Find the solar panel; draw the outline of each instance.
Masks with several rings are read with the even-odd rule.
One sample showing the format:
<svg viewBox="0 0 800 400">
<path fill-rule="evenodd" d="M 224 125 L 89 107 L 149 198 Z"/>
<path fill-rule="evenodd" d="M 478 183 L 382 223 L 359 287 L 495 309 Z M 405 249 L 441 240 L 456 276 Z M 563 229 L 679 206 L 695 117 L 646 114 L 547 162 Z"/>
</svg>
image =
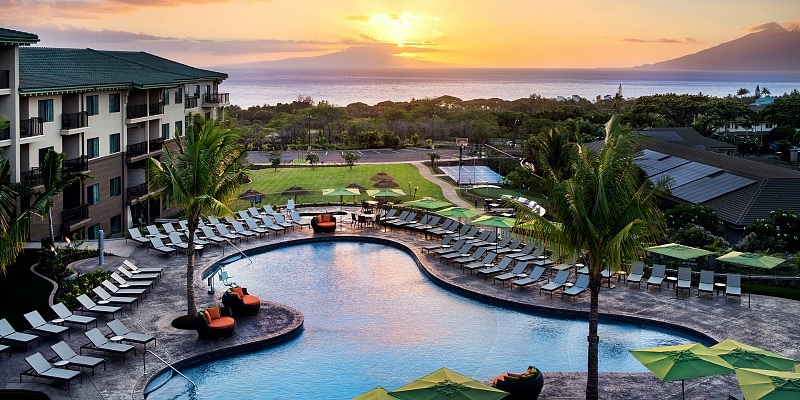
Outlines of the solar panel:
<svg viewBox="0 0 800 400">
<path fill-rule="evenodd" d="M 671 169 L 689 162 L 688 160 L 682 158 L 670 156 L 655 152 L 650 152 L 650 153 L 636 159 L 635 162 L 645 173 L 649 177 L 659 174 Z"/>
<path fill-rule="evenodd" d="M 696 162 L 690 162 L 650 177 L 651 180 L 656 181 L 665 177 L 671 178 L 669 186 L 671 190 L 681 186 L 701 178 L 706 177 L 723 170 L 720 168 Z"/>
<path fill-rule="evenodd" d="M 671 190 L 671 194 L 676 197 L 695 204 L 704 202 L 734 191 L 756 182 L 750 179 L 724 172 L 720 173 L 698 179 Z"/>
<path fill-rule="evenodd" d="M 663 141 L 674 142 L 684 141 L 683 137 L 680 136 L 677 132 L 671 131 L 652 131 L 647 133 L 647 135 L 650 136 L 662 139 Z"/>
</svg>

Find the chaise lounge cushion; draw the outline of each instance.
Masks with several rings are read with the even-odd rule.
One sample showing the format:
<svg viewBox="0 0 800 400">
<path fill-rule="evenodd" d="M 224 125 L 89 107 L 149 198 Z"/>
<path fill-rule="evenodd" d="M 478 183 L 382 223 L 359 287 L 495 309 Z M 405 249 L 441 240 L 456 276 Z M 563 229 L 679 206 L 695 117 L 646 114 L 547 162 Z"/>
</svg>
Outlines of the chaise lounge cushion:
<svg viewBox="0 0 800 400">
<path fill-rule="evenodd" d="M 225 307 L 231 308 L 233 316 L 238 316 L 256 314 L 260 307 L 261 302 L 257 296 L 249 295 L 246 288 L 236 286 L 228 289 L 222 296 L 222 302 Z"/>
<path fill-rule="evenodd" d="M 232 317 L 232 313 L 230 309 L 226 307 L 218 307 L 210 307 L 199 312 L 194 319 L 194 323 L 200 337 L 206 339 L 214 339 L 230 337 L 234 333 L 236 324 Z"/>
<path fill-rule="evenodd" d="M 336 226 L 336 219 L 333 215 L 329 214 L 323 214 L 319 215 L 311 219 L 311 225 L 314 232 L 335 232 Z"/>
</svg>

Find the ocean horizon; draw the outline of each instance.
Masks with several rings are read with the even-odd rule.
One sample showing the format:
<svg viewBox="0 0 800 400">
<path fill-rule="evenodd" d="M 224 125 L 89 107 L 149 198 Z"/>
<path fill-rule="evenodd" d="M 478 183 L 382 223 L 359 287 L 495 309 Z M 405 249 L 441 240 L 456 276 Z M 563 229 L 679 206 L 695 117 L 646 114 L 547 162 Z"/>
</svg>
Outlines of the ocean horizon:
<svg viewBox="0 0 800 400">
<path fill-rule="evenodd" d="M 310 97 L 316 102 L 325 101 L 333 105 L 342 106 L 358 102 L 373 105 L 384 101 L 407 102 L 413 99 L 434 98 L 447 95 L 466 100 L 497 98 L 505 100 L 514 100 L 536 95 L 546 98 L 570 97 L 574 95 L 593 101 L 599 96 L 614 95 L 621 84 L 623 97 L 632 98 L 657 94 L 701 94 L 719 97 L 734 95 L 742 87 L 754 92 L 756 86 L 768 88 L 773 96 L 779 96 L 800 88 L 800 72 L 720 72 L 698 71 L 664 71 L 637 69 L 549 69 L 463 68 L 399 69 L 286 69 L 282 68 L 234 69 L 228 71 L 216 69 L 229 75 L 220 90 L 230 93 L 230 103 L 244 108 L 259 105 L 275 105 L 279 103 L 290 103 L 300 97 Z"/>
</svg>

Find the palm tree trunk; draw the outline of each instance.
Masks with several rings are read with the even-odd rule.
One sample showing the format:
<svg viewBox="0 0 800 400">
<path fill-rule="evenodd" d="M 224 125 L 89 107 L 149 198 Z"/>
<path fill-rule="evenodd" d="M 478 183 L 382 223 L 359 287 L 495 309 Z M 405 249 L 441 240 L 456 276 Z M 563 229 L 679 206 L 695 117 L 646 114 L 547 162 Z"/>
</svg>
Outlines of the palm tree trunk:
<svg viewBox="0 0 800 400">
<path fill-rule="evenodd" d="M 53 222 L 52 213 L 52 208 L 50 208 L 48 209 L 48 213 L 49 231 L 51 240 L 55 241 L 54 234 Z"/>
<path fill-rule="evenodd" d="M 188 231 L 187 234 L 187 272 L 186 270 L 187 290 L 186 294 L 187 300 L 187 317 L 190 321 L 197 312 L 194 287 L 194 276 L 195 254 L 194 247 L 195 231 L 198 227 L 198 217 L 192 213 L 187 224 Z"/>
<path fill-rule="evenodd" d="M 589 331 L 587 338 L 588 344 L 588 358 L 586 396 L 586 400 L 597 400 L 599 395 L 598 390 L 599 386 L 598 375 L 598 354 L 599 340 L 598 331 L 599 309 L 599 295 L 602 279 L 599 270 L 592 272 L 589 285 L 590 294 Z"/>
</svg>

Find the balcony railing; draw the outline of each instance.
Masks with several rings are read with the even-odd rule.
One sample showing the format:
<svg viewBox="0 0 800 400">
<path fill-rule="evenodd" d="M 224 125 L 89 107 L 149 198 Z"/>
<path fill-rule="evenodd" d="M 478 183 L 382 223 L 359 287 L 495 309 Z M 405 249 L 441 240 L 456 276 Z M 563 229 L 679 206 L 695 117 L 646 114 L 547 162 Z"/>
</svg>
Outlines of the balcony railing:
<svg viewBox="0 0 800 400">
<path fill-rule="evenodd" d="M 126 189 L 127 193 L 127 197 L 129 202 L 136 199 L 146 196 L 149 192 L 146 182 Z"/>
<path fill-rule="evenodd" d="M 127 145 L 126 155 L 129 162 L 134 157 L 145 155 L 149 153 L 161 151 L 165 140 L 162 138 L 151 139 L 149 142 L 143 142 Z"/>
<path fill-rule="evenodd" d="M 21 182 L 26 185 L 32 187 L 39 186 L 43 184 L 41 171 L 38 167 L 34 167 L 29 169 L 31 170 L 21 172 Z"/>
<path fill-rule="evenodd" d="M 62 164 L 63 166 L 62 168 L 63 172 L 83 172 L 89 170 L 88 156 L 83 156 L 72 159 L 64 160 Z"/>
<path fill-rule="evenodd" d="M 149 143 L 149 150 L 150 152 L 154 152 L 161 151 L 163 147 L 163 145 L 165 141 L 163 138 L 157 138 L 155 139 L 151 139 Z"/>
<path fill-rule="evenodd" d="M 20 137 L 23 138 L 30 137 L 39 136 L 43 135 L 43 123 L 41 119 L 37 117 L 23 120 L 20 121 Z"/>
<path fill-rule="evenodd" d="M 151 104 L 149 106 L 149 115 L 159 115 L 164 113 L 164 105 L 161 101 L 157 103 Z"/>
<path fill-rule="evenodd" d="M 83 112 L 69 113 L 62 114 L 62 129 L 68 130 L 69 129 L 74 129 L 88 127 L 88 112 L 82 111 Z"/>
<path fill-rule="evenodd" d="M 140 118 L 150 116 L 164 114 L 164 107 L 163 103 L 159 102 L 158 103 L 137 105 L 130 105 L 126 106 L 126 110 L 127 118 L 130 119 Z"/>
<path fill-rule="evenodd" d="M 184 108 L 188 109 L 189 108 L 196 108 L 198 105 L 198 101 L 199 97 L 197 96 L 185 96 Z"/>
<path fill-rule="evenodd" d="M 203 103 L 212 104 L 229 104 L 229 93 L 210 93 L 204 95 Z"/>
<path fill-rule="evenodd" d="M 78 207 L 62 211 L 62 224 L 65 228 L 70 226 L 81 221 L 88 219 L 88 205 L 83 205 Z"/>
<path fill-rule="evenodd" d="M 0 70 L 0 89 L 9 89 L 10 87 L 10 70 Z"/>
<path fill-rule="evenodd" d="M 6 140 L 10 139 L 10 127 L 6 127 L 4 128 L 0 128 L 0 140 Z"/>
</svg>

